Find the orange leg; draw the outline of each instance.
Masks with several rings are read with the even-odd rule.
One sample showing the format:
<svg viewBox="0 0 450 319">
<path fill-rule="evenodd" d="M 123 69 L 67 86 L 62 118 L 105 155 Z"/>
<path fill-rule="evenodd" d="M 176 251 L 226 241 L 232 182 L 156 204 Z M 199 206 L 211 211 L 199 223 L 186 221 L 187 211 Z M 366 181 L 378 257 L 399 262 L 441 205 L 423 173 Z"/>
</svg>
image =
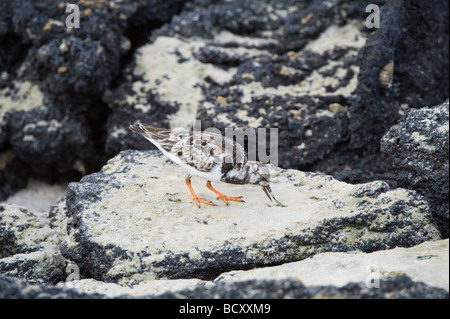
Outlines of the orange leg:
<svg viewBox="0 0 450 319">
<path fill-rule="evenodd" d="M 211 181 L 207 181 L 206 185 L 207 187 L 218 195 L 217 199 L 221 199 L 229 206 L 228 201 L 233 201 L 244 202 L 244 200 L 242 200 L 242 196 L 233 197 L 229 196 L 223 194 L 217 190 L 211 185 Z"/>
<path fill-rule="evenodd" d="M 191 175 L 189 175 L 185 180 L 188 187 L 192 195 L 194 200 L 197 204 L 200 209 L 200 202 L 203 203 L 213 206 L 217 206 L 214 203 L 200 199 L 198 198 L 193 189 L 191 183 Z"/>
</svg>

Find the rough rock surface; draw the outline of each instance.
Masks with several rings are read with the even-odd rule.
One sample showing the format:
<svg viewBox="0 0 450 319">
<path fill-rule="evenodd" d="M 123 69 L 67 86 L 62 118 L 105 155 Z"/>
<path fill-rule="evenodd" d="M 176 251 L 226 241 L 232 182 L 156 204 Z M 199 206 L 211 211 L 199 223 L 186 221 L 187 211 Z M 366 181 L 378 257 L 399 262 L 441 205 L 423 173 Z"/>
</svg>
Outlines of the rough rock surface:
<svg viewBox="0 0 450 319">
<path fill-rule="evenodd" d="M 24 162 L 17 158 L 17 153 L 10 149 L 0 153 L 0 201 L 5 200 L 8 196 L 12 194 L 19 189 L 24 187 L 26 185 L 28 178 L 28 168 Z"/>
<path fill-rule="evenodd" d="M 308 167 L 321 160 L 340 143 L 348 138 L 348 110 L 352 90 L 356 89 L 358 68 L 356 58 L 359 49 L 364 46 L 366 35 L 363 29 L 363 21 L 357 18 L 357 5 L 341 2 L 332 4 L 317 2 L 313 4 L 282 2 L 235 1 L 214 3 L 193 1 L 185 6 L 181 14 L 174 17 L 172 22 L 153 32 L 150 43 L 139 48 L 133 61 L 125 71 L 118 88 L 107 93 L 104 97 L 112 109 L 108 127 L 107 151 L 112 154 L 129 147 L 141 149 L 150 147 L 125 129 L 122 120 L 149 122 L 155 126 L 172 127 L 191 127 L 195 119 L 202 120 L 202 128 L 214 127 L 224 131 L 225 127 L 278 128 L 280 141 L 279 150 L 280 166 L 288 168 Z"/>
<path fill-rule="evenodd" d="M 150 147 L 126 130 L 129 124 L 138 120 L 165 127 L 190 126 L 193 119 L 201 119 L 209 127 L 278 127 L 280 140 L 280 167 L 322 172 L 341 180 L 354 183 L 382 179 L 395 187 L 395 179 L 384 155 L 379 152 L 379 139 L 406 109 L 428 104 L 433 105 L 448 97 L 448 2 L 374 1 L 381 7 L 381 28 L 368 29 L 365 24 L 367 2 L 345 0 L 300 2 L 288 0 L 247 1 L 175 0 L 79 1 L 80 28 L 66 28 L 66 4 L 58 0 L 14 0 L 0 2 L 0 183 L 0 199 L 25 185 L 30 175 L 44 178 L 48 181 L 73 181 L 88 173 L 96 171 L 111 157 L 128 148 L 141 149 Z M 16 154 L 7 172 L 1 169 L 1 157 L 12 152 Z"/>
<path fill-rule="evenodd" d="M 65 278 L 65 269 L 67 261 L 60 253 L 59 246 L 66 235 L 65 227 L 67 222 L 64 214 L 55 214 L 53 209 L 49 212 L 32 212 L 15 205 L 0 204 L 0 238 L 1 242 L 0 253 L 0 273 L 26 280 L 33 283 L 40 283 L 45 282 L 54 284 Z M 64 211 L 64 207 L 60 207 L 59 210 Z"/>
<path fill-rule="evenodd" d="M 413 286 L 410 282 L 421 283 L 425 286 L 438 288 L 448 292 L 449 288 L 448 253 L 448 239 L 424 243 L 410 248 L 398 248 L 370 253 L 354 252 L 338 252 L 322 253 L 301 261 L 288 263 L 278 266 L 259 268 L 251 270 L 233 271 L 222 274 L 213 281 L 203 281 L 196 279 L 153 280 L 140 282 L 132 287 L 125 287 L 112 283 L 105 283 L 90 279 L 66 282 L 57 286 L 73 288 L 82 292 L 99 293 L 113 298 L 128 296 L 143 298 L 150 296 L 154 298 L 169 297 L 207 298 L 213 296 L 217 297 L 246 298 L 253 297 L 286 298 L 296 290 L 297 297 L 318 297 L 321 293 L 323 297 L 342 297 L 370 297 L 380 297 L 389 298 L 388 296 L 406 297 L 412 291 L 408 289 L 402 292 L 404 286 Z M 369 292 L 383 287 L 382 293 Z M 428 292 L 423 292 L 422 297 L 431 298 Z M 244 287 L 239 291 L 232 289 L 239 286 Z M 297 281 L 298 287 L 292 284 Z M 399 285 L 393 289 L 394 283 Z M 353 288 L 345 292 L 348 287 Z"/>
<path fill-rule="evenodd" d="M 448 238 L 449 234 L 449 100 L 442 104 L 432 107 L 425 107 L 409 111 L 402 119 L 385 134 L 381 142 L 381 150 L 387 154 L 395 170 L 398 183 L 401 187 L 415 190 L 429 201 L 431 209 L 443 236 Z"/>
<path fill-rule="evenodd" d="M 449 24 L 448 1 L 373 1 L 381 8 L 381 27 L 369 30 L 365 25 L 367 1 L 217 0 L 79 0 L 80 28 L 70 29 L 65 26 L 65 1 L 0 0 L 0 202 L 25 185 L 31 176 L 50 183 L 84 180 L 70 185 L 67 198 L 50 209 L 31 208 L 20 200 L 14 205 L 0 204 L 0 297 L 15 298 L 226 298 L 231 297 L 254 298 L 448 298 L 448 247 L 448 241 L 434 241 L 448 234 L 448 109 L 426 107 L 448 99 Z M 271 204 L 259 188 L 214 184 L 228 195 L 244 195 L 248 202 L 197 209 L 184 183 L 184 171 L 152 153 L 123 152 L 104 166 L 106 161 L 125 149 L 149 149 L 152 145 L 126 128 L 136 120 L 163 127 L 190 127 L 196 118 L 206 127 L 279 128 L 279 165 L 287 170 L 274 169 L 273 190 L 284 205 Z M 380 267 L 382 276 L 379 290 L 366 287 L 361 268 L 369 260 Z M 65 283 L 68 263 L 80 267 L 81 280 Z M 200 179 L 193 178 L 194 189 L 205 199 L 215 198 Z M 380 149 L 380 137 L 406 113 L 406 117 L 385 136 Z M 318 262 L 324 271 L 335 271 L 339 276 L 316 272 Z"/>
<path fill-rule="evenodd" d="M 414 282 L 406 276 L 400 276 L 380 281 L 380 289 L 369 288 L 360 283 L 350 283 L 342 287 L 326 286 L 322 286 L 308 287 L 297 281 L 289 279 L 285 280 L 254 280 L 230 282 L 226 283 L 221 282 L 211 287 L 204 286 L 200 286 L 192 290 L 179 291 L 175 293 L 170 292 L 155 297 L 164 298 L 209 298 L 213 296 L 216 298 L 225 298 L 229 299 L 236 298 L 269 298 L 273 299 L 284 298 L 354 298 L 367 298 L 376 299 L 393 298 L 397 299 L 408 298 L 408 299 L 419 298 L 443 299 L 448 298 L 449 294 L 444 289 L 431 287 L 419 282 Z"/>
<path fill-rule="evenodd" d="M 432 287 L 420 282 L 415 282 L 406 276 L 399 276 L 380 281 L 380 289 L 367 288 L 363 283 L 351 283 L 342 287 L 326 286 L 307 287 L 300 282 L 288 279 L 283 281 L 277 280 L 254 280 L 231 282 L 221 282 L 211 286 L 200 285 L 195 288 L 157 294 L 145 294 L 136 296 L 126 288 L 122 290 L 125 294 L 113 298 L 152 298 L 177 299 L 181 298 L 198 299 L 231 299 L 235 298 L 242 299 L 249 299 L 254 298 L 258 299 L 303 298 L 344 298 L 399 299 L 426 299 L 448 299 L 450 293 L 440 288 Z M 16 279 L 7 277 L 0 274 L 0 298 L 17 299 L 60 298 L 73 299 L 85 299 L 112 298 L 110 293 L 101 293 L 57 286 L 41 285 L 31 285 Z M 166 313 L 178 313 L 178 309 L 166 309 Z"/>
<path fill-rule="evenodd" d="M 79 175 L 85 173 L 84 166 L 89 164 L 89 157 L 92 153 L 93 144 L 91 139 L 92 133 L 76 104 L 79 100 L 71 101 L 66 95 L 55 99 L 43 91 L 38 84 L 28 81 L 13 81 L 10 86 L 0 91 L 0 121 L 4 126 L 2 134 L 6 134 L 8 143 L 18 158 L 25 163 L 35 174 L 55 180 L 74 170 L 74 165 Z M 78 159 L 78 167 L 75 166 Z"/>
<path fill-rule="evenodd" d="M 10 196 L 4 201 L 0 201 L 0 204 L 6 204 L 19 206 L 35 213 L 47 212 L 57 203 L 65 197 L 67 188 L 67 184 L 52 184 L 54 185 L 47 184 L 41 181 L 31 179 L 28 182 L 26 188 L 20 190 L 14 193 L 15 194 Z"/>
<path fill-rule="evenodd" d="M 354 251 L 346 253 L 336 252 L 330 252 L 319 254 L 304 260 L 271 267 L 267 267 L 244 271 L 232 271 L 221 275 L 213 282 L 255 280 L 284 280 L 288 278 L 302 282 L 306 286 L 324 286 L 328 285 L 342 287 L 350 283 L 364 283 L 370 286 L 376 284 L 374 279 L 386 280 L 398 276 L 406 276 L 415 282 L 422 282 L 430 286 L 442 288 L 447 291 L 449 290 L 449 240 L 430 241 L 410 248 L 397 248 L 369 253 L 358 252 Z"/>
<path fill-rule="evenodd" d="M 30 175 L 51 182 L 77 180 L 87 173 L 96 171 L 107 161 L 104 151 L 104 129 L 109 110 L 101 98 L 104 91 L 111 86 L 139 42 L 147 37 L 150 31 L 167 21 L 182 8 L 184 0 L 164 1 L 153 0 L 123 1 L 78 1 L 80 28 L 67 28 L 65 22 L 70 13 L 66 11 L 66 3 L 58 0 L 37 1 L 29 0 L 14 0 L 0 2 L 0 201 L 18 189 L 24 187 Z M 3 170 L 8 163 L 8 171 Z M 8 157 L 9 163 L 3 160 Z"/>
<path fill-rule="evenodd" d="M 48 299 L 52 298 L 57 299 L 82 299 L 105 298 L 105 296 L 100 294 L 79 292 L 73 289 L 67 289 L 44 284 L 39 285 L 31 284 L 27 282 L 0 274 L 0 299 Z"/>
<path fill-rule="evenodd" d="M 69 14 L 66 10 L 66 3 L 55 0 L 50 0 L 40 3 L 30 0 L 2 1 L 1 8 L 5 16 L 0 31 L 0 36 L 7 38 L 19 38 L 18 44 L 26 44 L 26 54 L 20 56 L 23 60 L 19 71 L 7 72 L 2 81 L 18 76 L 25 76 L 40 81 L 48 92 L 61 93 L 67 93 L 98 94 L 108 87 L 120 70 L 120 64 L 121 54 L 131 49 L 129 41 L 126 35 L 147 27 L 168 21 L 172 15 L 179 11 L 184 1 L 178 0 L 168 2 L 153 0 L 123 1 L 119 0 L 101 1 L 77 1 L 80 15 L 79 28 L 70 28 L 66 26 L 66 20 Z M 7 53 L 2 51 L 2 57 L 8 58 Z M 6 66 L 0 65 L 2 70 L 10 68 Z"/>
<path fill-rule="evenodd" d="M 7 298 L 162 298 L 314 298 L 448 298 L 448 239 L 424 243 L 410 248 L 399 248 L 371 253 L 353 252 L 322 253 L 301 261 L 276 266 L 244 271 L 234 271 L 223 274 L 213 281 L 204 281 L 196 279 L 154 280 L 143 281 L 131 287 L 126 287 L 113 283 L 107 283 L 90 279 L 84 279 L 59 283 L 55 286 L 43 285 L 36 287 L 0 274 L 0 297 Z M 376 267 L 377 273 L 370 271 Z"/>
<path fill-rule="evenodd" d="M 349 147 L 354 148 L 365 148 L 379 150 L 379 142 L 384 134 L 402 115 L 405 109 L 412 108 L 419 108 L 425 105 L 437 105 L 449 97 L 449 2 L 435 2 L 394 0 L 386 2 L 380 11 L 380 27 L 368 35 L 365 46 L 359 51 L 358 56 L 360 71 L 358 75 L 358 86 L 354 93 L 354 99 L 349 109 L 351 117 Z M 426 25 L 420 25 L 416 21 L 427 21 Z"/>
<path fill-rule="evenodd" d="M 385 157 L 379 150 L 379 139 L 403 113 L 405 109 L 435 102 L 448 96 L 448 3 L 433 4 L 424 2 L 415 6 L 402 1 L 379 1 L 382 19 L 380 29 L 367 29 L 361 14 L 368 3 L 363 1 L 317 1 L 311 2 L 273 1 L 191 1 L 167 24 L 153 32 L 149 42 L 139 48 L 116 88 L 108 92 L 104 98 L 113 110 L 108 123 L 107 151 L 111 155 L 129 147 L 141 149 L 150 147 L 126 130 L 121 119 L 148 122 L 157 126 L 190 127 L 195 119 L 202 120 L 203 129 L 214 127 L 223 131 L 225 127 L 278 128 L 280 160 L 280 167 L 324 172 L 340 180 L 354 183 L 382 179 L 392 186 L 396 185 L 392 170 Z M 430 25 L 417 27 L 417 21 L 429 21 Z M 384 78 L 380 83 L 380 73 Z"/>
<path fill-rule="evenodd" d="M 391 190 L 385 182 L 375 182 L 359 185 L 346 184 L 327 176 L 291 170 L 273 171 L 272 191 L 284 205 L 271 204 L 259 187 L 249 185 L 241 187 L 221 183 L 216 185 L 225 194 L 245 196 L 246 203 L 197 208 L 184 182 L 186 172 L 155 152 L 124 151 L 108 162 L 100 172 L 86 176 L 78 183 L 69 184 L 67 196 L 68 228 L 69 238 L 61 247 L 63 255 L 78 265 L 82 275 L 103 281 L 124 283 L 157 278 L 191 278 L 210 279 L 227 270 L 253 268 L 299 260 L 327 251 L 348 251 L 357 249 L 366 252 L 401 246 L 405 247 L 440 238 L 437 230 L 433 225 L 427 203 L 414 192 L 401 189 Z M 209 198 L 212 194 L 204 187 L 205 180 L 193 178 L 193 184 L 200 198 Z"/>
<path fill-rule="evenodd" d="M 250 186 L 240 187 L 219 183 L 215 186 L 231 195 L 237 191 L 246 197 L 246 203 L 197 208 L 183 182 L 185 172 L 154 152 L 127 151 L 112 159 L 102 171 L 70 185 L 67 200 L 58 203 L 48 212 L 32 212 L 14 205 L 1 205 L 0 235 L 5 252 L 0 259 L 0 297 L 5 298 L 343 298 L 448 298 L 448 240 L 439 240 L 426 204 L 415 192 L 402 189 L 391 190 L 385 182 L 352 185 L 337 181 L 330 177 L 291 170 L 274 170 L 273 190 L 286 207 L 272 206 L 260 189 Z M 201 180 L 193 178 L 193 184 L 198 194 L 205 198 L 211 195 Z M 79 276 L 69 281 L 68 264 L 79 267 Z M 379 282 L 369 281 L 379 273 Z M 379 288 L 370 288 L 372 283 L 379 283 Z"/>
</svg>

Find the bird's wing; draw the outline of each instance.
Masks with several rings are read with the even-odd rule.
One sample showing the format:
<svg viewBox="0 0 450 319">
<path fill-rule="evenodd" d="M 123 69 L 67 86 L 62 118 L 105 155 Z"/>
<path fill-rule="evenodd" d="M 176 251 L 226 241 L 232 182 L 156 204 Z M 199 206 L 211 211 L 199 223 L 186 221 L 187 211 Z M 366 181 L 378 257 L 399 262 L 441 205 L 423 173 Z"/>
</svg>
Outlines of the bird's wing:
<svg viewBox="0 0 450 319">
<path fill-rule="evenodd" d="M 188 157 L 192 162 L 187 161 L 187 164 L 195 166 L 199 171 L 208 171 L 218 163 L 222 161 L 222 171 L 227 171 L 232 168 L 244 164 L 247 160 L 247 158 L 243 147 L 239 144 L 219 134 L 208 132 L 195 132 L 189 136 L 189 141 L 186 137 L 184 141 L 186 146 L 190 145 L 192 157 Z"/>
<path fill-rule="evenodd" d="M 233 164 L 243 164 L 247 161 L 247 157 L 244 148 L 238 143 L 224 136 L 211 132 L 205 131 L 197 134 L 201 136 L 201 140 L 205 142 L 201 143 L 207 147 L 215 149 L 215 155 L 222 155 L 226 160 L 226 162 Z"/>
<path fill-rule="evenodd" d="M 212 141 L 211 136 L 196 132 L 195 133 L 189 132 L 176 143 L 173 146 L 169 152 L 180 159 L 184 163 L 202 172 L 209 172 L 215 165 L 221 161 L 222 149 Z"/>
<path fill-rule="evenodd" d="M 244 148 L 239 143 L 235 143 L 230 139 L 218 134 L 210 132 L 195 132 L 184 130 L 171 131 L 166 129 L 158 128 L 144 124 L 139 124 L 135 125 L 131 125 L 130 129 L 135 132 L 142 135 L 148 139 L 159 148 L 161 148 L 175 156 L 184 163 L 201 171 L 208 172 L 218 163 L 222 161 L 225 167 L 231 168 L 235 163 L 239 164 L 244 164 L 247 160 Z"/>
<path fill-rule="evenodd" d="M 234 163 L 245 163 L 247 159 L 243 147 L 239 144 L 235 143 L 231 140 L 222 136 L 222 135 L 209 132 L 190 132 L 182 140 L 175 144 L 170 152 L 174 155 L 179 157 L 183 162 L 197 169 L 197 170 L 206 172 L 211 170 L 217 163 L 222 162 L 224 166 L 227 170 L 234 166 Z"/>
</svg>

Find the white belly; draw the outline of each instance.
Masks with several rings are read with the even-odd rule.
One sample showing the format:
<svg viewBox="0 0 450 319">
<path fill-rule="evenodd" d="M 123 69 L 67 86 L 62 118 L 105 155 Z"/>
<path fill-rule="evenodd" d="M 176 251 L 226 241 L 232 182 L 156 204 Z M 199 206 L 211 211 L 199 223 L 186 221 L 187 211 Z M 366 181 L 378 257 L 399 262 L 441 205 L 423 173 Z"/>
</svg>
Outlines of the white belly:
<svg viewBox="0 0 450 319">
<path fill-rule="evenodd" d="M 221 181 L 222 175 L 221 169 L 223 164 L 220 162 L 215 165 L 210 171 L 206 172 L 200 171 L 189 165 L 183 162 L 181 159 L 165 150 L 157 143 L 149 137 L 144 137 L 148 140 L 153 144 L 168 158 L 175 163 L 179 165 L 187 171 L 190 175 L 202 177 L 208 180 L 213 181 L 217 181 L 215 182 Z"/>
<path fill-rule="evenodd" d="M 185 163 L 180 159 L 176 156 L 162 149 L 161 150 L 170 160 L 179 165 L 187 171 L 190 175 L 195 176 L 203 177 L 204 178 L 211 181 L 217 181 L 215 182 L 221 181 L 222 175 L 221 169 L 222 167 L 222 163 L 218 163 L 209 171 L 208 172 L 200 171 L 189 165 Z"/>
</svg>

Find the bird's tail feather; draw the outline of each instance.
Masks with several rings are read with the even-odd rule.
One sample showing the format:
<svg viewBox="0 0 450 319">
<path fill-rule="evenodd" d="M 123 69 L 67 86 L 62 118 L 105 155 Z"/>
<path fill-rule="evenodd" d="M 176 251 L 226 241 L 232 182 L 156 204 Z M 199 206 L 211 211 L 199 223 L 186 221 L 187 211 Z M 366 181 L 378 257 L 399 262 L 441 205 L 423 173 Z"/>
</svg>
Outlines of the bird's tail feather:
<svg viewBox="0 0 450 319">
<path fill-rule="evenodd" d="M 129 125 L 130 130 L 143 136 L 159 148 L 163 148 L 168 151 L 173 145 L 175 141 L 171 141 L 171 132 L 166 129 L 154 127 L 146 124 L 140 123 L 135 124 L 137 125 Z"/>
</svg>

